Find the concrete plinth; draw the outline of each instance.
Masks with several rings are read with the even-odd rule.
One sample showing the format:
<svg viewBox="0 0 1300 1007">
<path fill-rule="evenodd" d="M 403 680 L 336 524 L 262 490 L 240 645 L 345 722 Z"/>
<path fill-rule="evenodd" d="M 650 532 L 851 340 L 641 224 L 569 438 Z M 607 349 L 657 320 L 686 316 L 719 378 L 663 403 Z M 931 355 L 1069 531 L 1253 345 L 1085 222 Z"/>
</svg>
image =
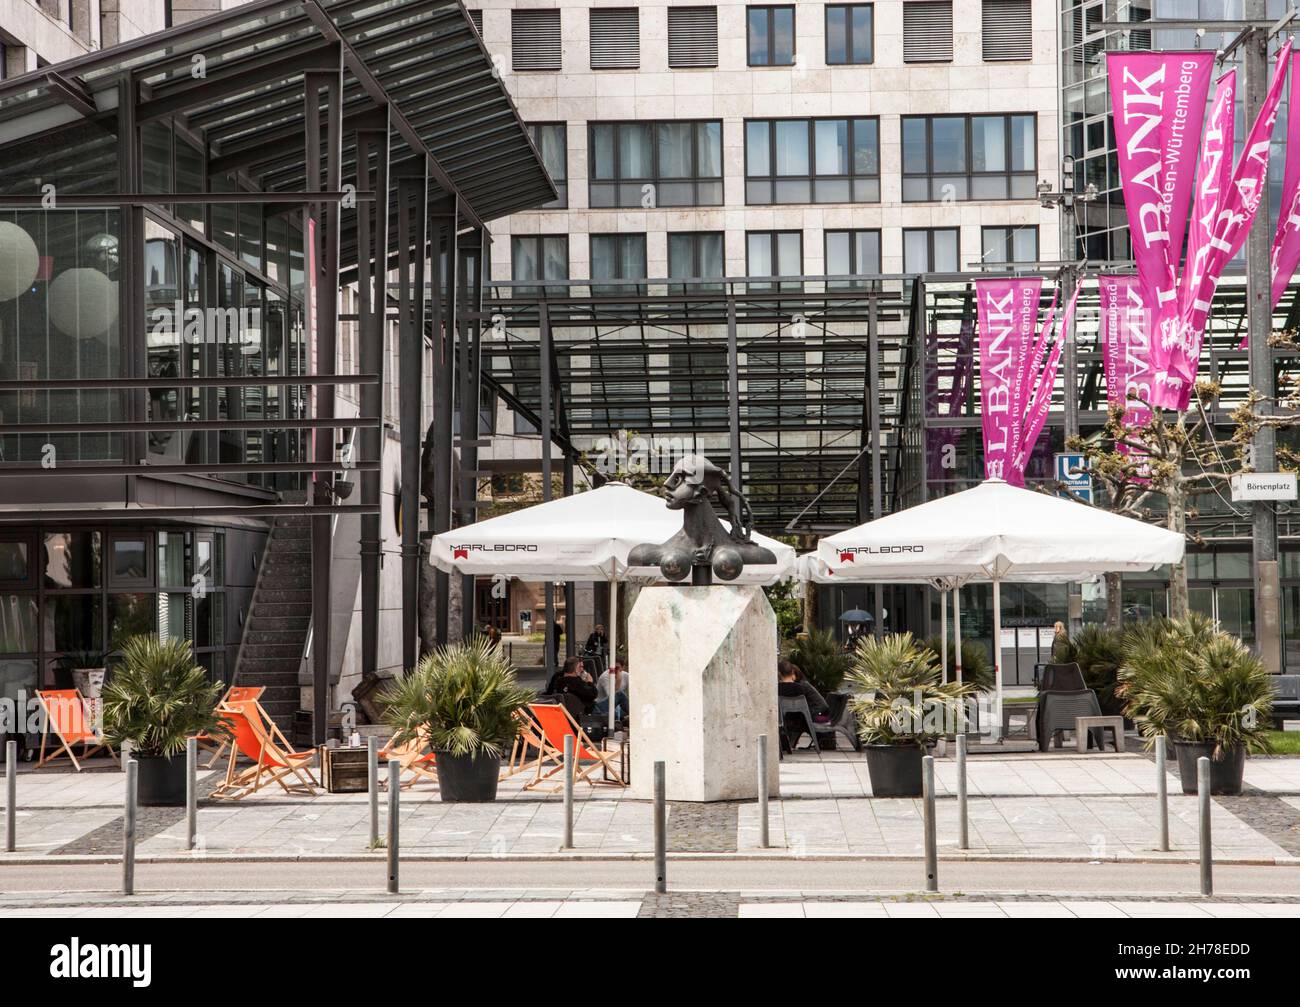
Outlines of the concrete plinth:
<svg viewBox="0 0 1300 1007">
<path fill-rule="evenodd" d="M 775 615 L 761 588 L 749 586 L 700 587 L 659 585 L 643 588 L 628 619 L 633 797 L 652 798 L 654 761 L 665 762 L 667 800 L 684 801 L 744 800 L 757 798 L 757 737 L 769 735 L 767 776 L 770 795 L 779 793 L 776 678 L 777 632 Z"/>
</svg>

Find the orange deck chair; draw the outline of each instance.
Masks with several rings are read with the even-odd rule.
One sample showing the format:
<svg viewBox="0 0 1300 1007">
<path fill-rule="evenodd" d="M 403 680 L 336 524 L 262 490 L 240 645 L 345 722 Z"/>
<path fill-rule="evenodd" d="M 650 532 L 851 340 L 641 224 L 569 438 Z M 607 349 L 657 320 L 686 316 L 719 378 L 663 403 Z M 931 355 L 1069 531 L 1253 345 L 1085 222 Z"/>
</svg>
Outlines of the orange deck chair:
<svg viewBox="0 0 1300 1007">
<path fill-rule="evenodd" d="M 265 686 L 238 687 L 233 685 L 217 704 L 218 711 L 222 706 L 232 703 L 249 702 L 258 703 L 265 690 Z M 205 733 L 201 733 L 195 736 L 200 748 L 212 751 L 212 755 L 204 765 L 204 768 L 212 768 L 230 744 L 229 736 L 215 736 Z M 270 720 L 262 710 L 265 720 Z"/>
<path fill-rule="evenodd" d="M 45 714 L 41 740 L 40 756 L 36 768 L 41 768 L 65 752 L 78 773 L 82 768 L 71 746 L 82 745 L 81 758 L 86 758 L 103 749 L 116 764 L 117 758 L 111 747 L 86 724 L 84 699 L 77 688 L 58 690 L 38 690 L 37 695 Z M 46 755 L 47 741 L 52 733 L 60 744 L 50 755 Z"/>
<path fill-rule="evenodd" d="M 506 766 L 502 773 L 503 779 L 521 772 L 533 771 L 541 764 L 562 767 L 563 751 L 557 752 L 547 740 L 537 720 L 524 708 L 514 711 L 514 717 L 518 725 L 517 731 Z M 533 758 L 528 758 L 530 750 L 535 754 Z"/>
<path fill-rule="evenodd" d="M 537 760 L 534 779 L 522 789 L 533 789 L 563 771 L 564 738 L 570 735 L 574 737 L 575 770 L 574 779 L 594 786 L 604 784 L 618 786 L 627 786 L 614 760 L 614 754 L 600 751 L 564 706 L 553 704 L 530 704 L 528 709 L 539 726 L 546 745 L 544 756 Z M 591 775 L 600 767 L 610 779 L 598 779 Z M 548 771 L 542 772 L 547 762 L 554 763 Z"/>
<path fill-rule="evenodd" d="M 377 753 L 380 764 L 380 787 L 387 788 L 386 763 L 390 760 L 397 759 L 400 764 L 401 789 L 408 789 L 421 779 L 437 783 L 436 754 L 429 749 L 425 735 L 422 730 L 418 737 L 413 738 L 402 744 L 396 744 L 396 735 Z M 409 780 L 405 778 L 408 771 L 411 775 Z"/>
<path fill-rule="evenodd" d="M 241 799 L 275 782 L 288 794 L 315 794 L 319 786 L 308 767 L 316 751 L 296 752 L 279 743 L 257 703 L 245 701 L 225 705 L 218 710 L 232 733 L 233 741 L 225 780 L 210 796 L 215 799 Z M 236 763 L 240 753 L 255 764 L 237 772 Z"/>
</svg>

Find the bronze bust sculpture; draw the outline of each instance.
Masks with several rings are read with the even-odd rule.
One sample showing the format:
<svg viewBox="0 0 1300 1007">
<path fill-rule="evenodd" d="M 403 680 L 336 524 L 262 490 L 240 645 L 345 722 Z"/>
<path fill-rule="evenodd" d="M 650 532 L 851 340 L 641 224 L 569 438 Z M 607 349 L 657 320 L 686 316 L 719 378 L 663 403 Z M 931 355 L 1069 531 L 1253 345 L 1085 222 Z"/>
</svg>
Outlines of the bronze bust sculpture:
<svg viewBox="0 0 1300 1007">
<path fill-rule="evenodd" d="M 753 515 L 747 501 L 732 484 L 726 472 L 699 455 L 688 455 L 679 461 L 663 487 L 669 509 L 683 510 L 683 529 L 663 544 L 640 544 L 630 552 L 630 566 L 658 566 L 667 581 L 681 581 L 690 573 L 693 585 L 706 586 L 713 583 L 713 576 L 728 582 L 738 577 L 746 564 L 776 564 L 776 557 L 770 550 L 751 541 Z M 723 526 L 713 506 L 714 497 L 727 513 L 730 530 Z"/>
</svg>

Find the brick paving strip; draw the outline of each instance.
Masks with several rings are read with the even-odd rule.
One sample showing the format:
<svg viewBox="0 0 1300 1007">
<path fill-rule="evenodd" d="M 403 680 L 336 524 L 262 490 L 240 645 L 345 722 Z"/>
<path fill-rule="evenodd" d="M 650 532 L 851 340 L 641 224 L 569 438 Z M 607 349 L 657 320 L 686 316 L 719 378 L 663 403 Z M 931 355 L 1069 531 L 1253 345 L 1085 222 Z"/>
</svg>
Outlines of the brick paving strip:
<svg viewBox="0 0 1300 1007">
<path fill-rule="evenodd" d="M 740 801 L 728 801 L 699 804 L 689 803 L 670 803 L 668 807 L 669 835 L 669 852 L 736 852 Z"/>
<path fill-rule="evenodd" d="M 110 855 L 121 856 L 123 852 L 123 816 L 118 817 L 86 833 L 75 840 L 52 851 L 52 855 Z M 142 807 L 137 808 L 136 827 L 137 845 L 141 844 L 184 820 L 186 807 Z M 197 794 L 200 805 L 223 780 L 222 774 L 213 774 L 199 781 Z M 59 808 L 42 808 L 41 811 L 57 811 Z"/>
</svg>

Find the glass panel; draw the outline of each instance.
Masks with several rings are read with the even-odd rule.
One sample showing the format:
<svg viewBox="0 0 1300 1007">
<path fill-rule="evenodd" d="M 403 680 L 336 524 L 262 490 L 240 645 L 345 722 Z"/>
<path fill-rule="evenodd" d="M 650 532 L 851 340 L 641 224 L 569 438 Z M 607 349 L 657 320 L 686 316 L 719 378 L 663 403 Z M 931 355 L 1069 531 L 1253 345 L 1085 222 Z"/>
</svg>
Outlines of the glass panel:
<svg viewBox="0 0 1300 1007">
<path fill-rule="evenodd" d="M 119 539 L 112 540 L 112 555 L 111 578 L 115 580 L 142 580 L 148 576 L 148 570 L 145 539 L 141 538 L 137 539 Z"/>
<path fill-rule="evenodd" d="M 692 278 L 695 274 L 694 260 L 695 236 L 690 234 L 669 234 L 668 239 L 668 274 L 670 278 L 681 279 Z"/>
<path fill-rule="evenodd" d="M 564 181 L 567 176 L 566 124 L 546 124 L 538 127 L 536 136 L 545 168 L 554 180 L 558 182 Z"/>
<path fill-rule="evenodd" d="M 959 271 L 958 232 L 954 229 L 942 229 L 934 232 L 934 262 L 933 269 L 937 272 L 955 272 Z"/>
<path fill-rule="evenodd" d="M 854 162 L 853 173 L 860 174 L 874 175 L 879 173 L 878 121 L 873 119 L 859 119 L 854 121 L 853 133 L 854 151 Z"/>
<path fill-rule="evenodd" d="M 565 236 L 548 236 L 543 239 L 543 258 L 544 278 L 548 280 L 565 280 L 569 278 L 568 241 Z"/>
<path fill-rule="evenodd" d="M 119 650 L 132 636 L 154 633 L 155 629 L 155 595 L 144 593 L 109 595 L 109 651 Z"/>
<path fill-rule="evenodd" d="M 5 654 L 34 652 L 38 650 L 37 623 L 37 598 L 31 594 L 0 594 L 0 652 Z"/>
<path fill-rule="evenodd" d="M 816 181 L 815 186 L 814 201 L 823 203 L 830 202 L 851 202 L 851 183 L 848 178 L 836 180 L 830 179 L 820 179 Z"/>
<path fill-rule="evenodd" d="M 851 29 L 852 61 L 856 63 L 870 63 L 873 59 L 873 9 L 869 4 L 850 7 Z"/>
<path fill-rule="evenodd" d="M 936 117 L 931 121 L 932 129 L 933 161 L 932 171 L 937 172 L 965 172 L 967 168 L 965 126 L 965 120 L 961 117 Z"/>
<path fill-rule="evenodd" d="M 1018 228 L 1014 231 L 1012 242 L 1014 261 L 1028 263 L 1036 262 L 1038 258 L 1038 231 L 1036 227 L 1027 226 Z"/>
<path fill-rule="evenodd" d="M 718 178 L 722 177 L 721 154 L 721 145 L 722 131 L 721 122 L 697 123 L 697 151 L 698 163 L 695 170 L 699 178 Z"/>
<path fill-rule="evenodd" d="M 801 237 L 799 233 L 778 233 L 777 238 L 777 275 L 786 276 L 799 276 L 802 272 L 801 249 Z"/>
<path fill-rule="evenodd" d="M 26 694 L 22 698 L 30 699 L 37 684 L 37 666 L 34 660 L 0 660 L 0 695 L 16 703 L 20 698 L 19 692 Z"/>
<path fill-rule="evenodd" d="M 1000 116 L 977 116 L 972 118 L 972 170 L 976 172 L 1006 171 L 1006 152 L 1005 119 Z"/>
<path fill-rule="evenodd" d="M 530 281 L 539 279 L 538 271 L 537 242 L 534 237 L 512 237 L 512 280 L 517 281 Z"/>
<path fill-rule="evenodd" d="M 27 581 L 29 574 L 29 550 L 27 542 L 16 541 L 0 542 L 0 581 Z"/>
<path fill-rule="evenodd" d="M 1016 115 L 1011 117 L 1011 171 L 1032 171 L 1036 169 L 1036 129 L 1034 115 Z"/>
<path fill-rule="evenodd" d="M 724 273 L 724 236 L 719 233 L 699 235 L 699 257 L 698 276 L 703 277 L 722 277 Z"/>
<path fill-rule="evenodd" d="M 750 121 L 745 124 L 746 152 L 746 169 L 749 176 L 766 176 L 771 174 L 769 150 L 769 123 L 765 121 Z"/>
<path fill-rule="evenodd" d="M 794 62 L 794 8 L 782 7 L 773 10 L 771 47 L 773 65 L 788 65 Z"/>
<path fill-rule="evenodd" d="M 842 7 L 827 7 L 826 26 L 826 58 L 828 65 L 848 62 L 848 44 L 846 34 L 847 9 Z"/>
<path fill-rule="evenodd" d="M 97 651 L 101 648 L 102 628 L 102 608 L 99 595 L 60 595 L 46 597 L 44 608 L 43 640 L 45 651 Z"/>
<path fill-rule="evenodd" d="M 157 595 L 158 614 L 157 623 L 159 636 L 165 639 L 172 638 L 189 639 L 191 630 L 190 625 L 190 611 L 189 604 L 192 597 L 187 593 L 161 593 Z"/>
<path fill-rule="evenodd" d="M 981 234 L 981 262 L 994 263 L 1004 261 L 1004 257 L 1007 246 L 1007 233 L 1005 228 L 983 228 Z"/>
<path fill-rule="evenodd" d="M 820 175 L 841 175 L 849 173 L 849 125 L 847 120 L 820 120 L 814 123 L 814 133 L 816 173 Z"/>
<path fill-rule="evenodd" d="M 101 559 L 101 545 L 99 532 L 66 532 L 62 533 L 49 533 L 44 536 L 44 584 L 50 588 L 81 588 L 98 587 L 100 583 Z"/>
<path fill-rule="evenodd" d="M 689 123 L 664 122 L 657 124 L 659 165 L 659 175 L 663 178 L 691 178 L 694 172 L 693 139 L 693 126 Z"/>
<path fill-rule="evenodd" d="M 771 250 L 772 238 L 770 232 L 750 233 L 747 237 L 747 273 L 752 276 L 768 276 L 773 275 L 773 267 Z"/>
<path fill-rule="evenodd" d="M 906 118 L 902 119 L 903 172 L 914 174 L 926 174 L 929 170 L 926 141 L 926 120 L 918 118 Z"/>
<path fill-rule="evenodd" d="M 856 235 L 856 273 L 860 275 L 865 274 L 877 274 L 881 271 L 880 258 L 880 234 L 876 231 L 858 231 Z"/>
<path fill-rule="evenodd" d="M 809 180 L 783 180 L 775 183 L 774 196 L 774 201 L 780 203 L 805 203 L 810 201 L 810 192 L 811 184 Z"/>
<path fill-rule="evenodd" d="M 620 276 L 624 279 L 641 279 L 646 277 L 646 244 L 644 236 L 621 236 L 620 243 Z"/>
<path fill-rule="evenodd" d="M 805 176 L 809 174 L 809 154 L 808 121 L 775 121 L 776 175 L 786 175 Z"/>
<path fill-rule="evenodd" d="M 619 127 L 619 179 L 636 179 L 653 177 L 653 151 L 650 125 L 646 124 L 624 124 Z"/>
<path fill-rule="evenodd" d="M 189 587 L 189 579 L 186 575 L 185 550 L 185 533 L 159 531 L 158 536 L 158 581 L 160 586 L 169 587 Z"/>
<path fill-rule="evenodd" d="M 850 259 L 850 232 L 826 232 L 826 258 L 825 269 L 826 275 L 850 275 L 852 271 Z"/>
<path fill-rule="evenodd" d="M 909 230 L 904 232 L 904 271 L 908 273 L 917 273 L 929 271 L 929 249 L 927 232 L 919 230 Z"/>
<path fill-rule="evenodd" d="M 768 12 L 766 8 L 749 8 L 748 13 L 748 62 L 752 65 L 766 65 L 768 61 Z"/>
<path fill-rule="evenodd" d="M 597 125 L 592 128 L 593 178 L 611 181 L 614 177 L 615 165 L 614 142 L 615 127 L 611 125 Z"/>
</svg>

